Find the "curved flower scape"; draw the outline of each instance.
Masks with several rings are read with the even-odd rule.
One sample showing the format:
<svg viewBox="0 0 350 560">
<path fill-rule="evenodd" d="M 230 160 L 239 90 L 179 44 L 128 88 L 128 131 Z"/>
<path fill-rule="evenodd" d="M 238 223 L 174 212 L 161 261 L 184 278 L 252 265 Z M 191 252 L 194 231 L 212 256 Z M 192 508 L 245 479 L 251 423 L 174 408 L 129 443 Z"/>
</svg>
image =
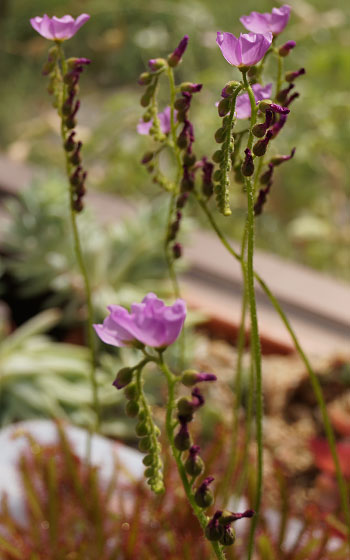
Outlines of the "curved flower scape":
<svg viewBox="0 0 350 560">
<path fill-rule="evenodd" d="M 186 316 L 186 303 L 181 299 L 177 299 L 172 306 L 167 306 L 153 293 L 148 293 L 141 303 L 134 303 L 131 307 L 131 313 L 126 309 L 117 305 L 112 305 L 108 307 L 110 313 L 108 317 L 104 320 L 103 324 L 95 324 L 94 327 L 97 334 L 102 341 L 108 344 L 119 347 L 126 346 L 135 341 L 141 342 L 141 343 L 151 347 L 160 348 L 168 346 L 174 342 L 178 337 L 183 326 Z"/>
<path fill-rule="evenodd" d="M 237 39 L 233 34 L 226 32 L 217 32 L 217 37 L 216 41 L 224 57 L 231 65 L 239 67 L 250 66 L 254 65 L 262 59 L 272 43 L 273 35 L 269 32 L 261 34 L 252 33 L 242 34 Z"/>
<path fill-rule="evenodd" d="M 289 20 L 291 8 L 289 5 L 284 5 L 279 8 L 273 8 L 271 13 L 261 13 L 253 11 L 247 16 L 242 16 L 240 19 L 241 23 L 250 31 L 254 33 L 265 33 L 270 32 L 276 35 L 282 32 L 286 26 Z"/>
<path fill-rule="evenodd" d="M 162 112 L 158 113 L 158 117 L 160 124 L 160 128 L 163 134 L 169 134 L 171 127 L 171 121 L 170 117 L 171 111 L 170 106 L 167 106 Z M 137 126 L 137 132 L 141 135 L 148 135 L 151 128 L 153 124 L 153 120 L 145 122 L 141 119 Z M 175 121 L 177 112 L 175 109 L 174 113 Z"/>
<path fill-rule="evenodd" d="M 30 19 L 30 22 L 35 31 L 36 31 L 45 38 L 50 40 L 59 41 L 67 40 L 74 36 L 81 26 L 85 24 L 90 19 L 90 15 L 83 13 L 75 19 L 70 15 L 66 15 L 60 18 L 54 16 L 51 18 L 46 14 L 42 17 L 38 16 Z"/>
</svg>

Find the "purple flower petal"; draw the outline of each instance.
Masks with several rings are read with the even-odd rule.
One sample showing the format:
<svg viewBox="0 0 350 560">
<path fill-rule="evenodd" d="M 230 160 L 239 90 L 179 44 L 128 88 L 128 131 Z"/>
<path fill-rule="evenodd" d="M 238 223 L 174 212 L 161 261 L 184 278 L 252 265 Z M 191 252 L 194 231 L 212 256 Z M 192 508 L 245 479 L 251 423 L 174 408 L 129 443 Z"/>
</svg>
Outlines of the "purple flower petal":
<svg viewBox="0 0 350 560">
<path fill-rule="evenodd" d="M 83 13 L 75 20 L 71 15 L 66 15 L 61 18 L 54 16 L 51 18 L 46 14 L 42 17 L 36 17 L 29 20 L 33 28 L 41 35 L 47 39 L 52 40 L 65 40 L 71 38 L 90 17 L 90 15 Z"/>
<path fill-rule="evenodd" d="M 282 32 L 289 20 L 291 7 L 288 5 L 284 5 L 280 8 L 273 8 L 271 13 L 261 13 L 253 11 L 247 16 L 242 16 L 240 19 L 241 23 L 250 31 L 256 33 L 263 33 L 270 32 L 276 35 Z"/>
<path fill-rule="evenodd" d="M 103 325 L 94 325 L 95 331 L 103 342 L 116 346 L 125 346 L 125 343 L 136 340 L 148 346 L 159 348 L 170 345 L 176 340 L 180 333 L 186 316 L 186 306 L 184 301 L 180 299 L 176 300 L 172 306 L 167 306 L 154 293 L 150 293 L 143 299 L 142 303 L 133 303 L 130 314 L 125 308 L 115 305 L 108 307 L 110 314 L 104 321 Z"/>
<path fill-rule="evenodd" d="M 238 66 L 250 66 L 255 64 L 261 60 L 272 43 L 272 33 L 257 34 L 253 33 L 243 34 L 237 39 L 233 34 L 225 32 L 217 32 L 217 37 L 216 41 L 224 57 L 231 65 Z"/>
<path fill-rule="evenodd" d="M 251 115 L 251 109 L 249 97 L 247 93 L 245 93 L 237 97 L 236 104 L 236 118 L 241 119 L 249 118 Z M 256 102 L 257 102 L 263 99 L 269 99 L 271 95 L 272 89 L 272 83 L 263 86 L 260 84 L 254 84 L 252 87 Z"/>
<path fill-rule="evenodd" d="M 171 118 L 170 120 L 171 111 L 170 106 L 167 106 L 163 112 L 158 113 L 158 118 L 160 122 L 160 127 L 163 134 L 169 134 L 171 127 Z M 137 126 L 137 132 L 142 135 L 148 135 L 154 121 L 153 120 L 145 122 L 141 119 Z M 175 109 L 174 114 L 175 122 L 176 118 L 177 112 Z"/>
</svg>

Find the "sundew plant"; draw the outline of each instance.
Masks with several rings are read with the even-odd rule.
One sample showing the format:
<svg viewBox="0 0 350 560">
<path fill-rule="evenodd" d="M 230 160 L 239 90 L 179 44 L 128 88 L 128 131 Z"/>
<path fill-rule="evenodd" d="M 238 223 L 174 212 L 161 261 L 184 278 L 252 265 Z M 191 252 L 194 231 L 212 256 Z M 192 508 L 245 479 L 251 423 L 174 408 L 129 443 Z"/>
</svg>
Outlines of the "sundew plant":
<svg viewBox="0 0 350 560">
<path fill-rule="evenodd" d="M 48 89 L 61 122 L 61 134 L 66 163 L 67 185 L 74 249 L 85 287 L 87 315 L 87 339 L 91 355 L 90 379 L 96 420 L 94 429 L 99 430 L 99 403 L 96 370 L 95 333 L 104 343 L 118 347 L 138 348 L 140 358 L 134 366 L 120 369 L 114 383 L 115 389 L 125 391 L 126 415 L 137 418 L 136 430 L 148 485 L 154 493 L 167 492 L 163 474 L 164 453 L 160 441 L 165 441 L 170 448 L 189 504 L 200 525 L 212 556 L 220 560 L 225 559 L 227 547 L 235 546 L 234 524 L 249 517 L 250 532 L 245 555 L 250 560 L 256 552 L 256 536 L 261 518 L 264 474 L 263 453 L 263 404 L 261 358 L 255 288 L 258 283 L 272 303 L 306 367 L 316 396 L 335 467 L 344 521 L 350 532 L 350 515 L 348 491 L 341 471 L 333 433 L 319 382 L 283 310 L 265 282 L 254 270 L 254 247 L 255 225 L 273 188 L 273 180 L 280 164 L 292 165 L 291 160 L 297 152 L 293 146 L 285 156 L 277 153 L 278 138 L 288 124 L 289 112 L 303 109 L 296 103 L 298 79 L 305 73 L 305 68 L 284 70 L 288 55 L 297 45 L 292 39 L 284 40 L 279 37 L 288 25 L 291 8 L 285 5 L 263 14 L 256 12 L 241 17 L 241 22 L 247 31 L 236 37 L 228 31 L 219 30 L 216 39 L 218 56 L 227 60 L 227 75 L 219 85 L 217 109 L 220 121 L 214 135 L 218 148 L 212 156 L 195 154 L 195 128 L 190 116 L 192 103 L 199 103 L 204 84 L 176 81 L 176 69 L 183 61 L 190 38 L 186 34 L 167 58 L 152 58 L 137 81 L 142 89 L 141 104 L 144 110 L 137 133 L 149 136 L 150 148 L 141 159 L 152 180 L 169 198 L 168 219 L 163 239 L 159 239 L 159 247 L 164 253 L 173 287 L 175 301 L 168 306 L 153 293 L 146 294 L 141 303 L 133 303 L 130 310 L 111 302 L 104 324 L 94 324 L 88 269 L 85 265 L 77 218 L 83 210 L 87 174 L 82 163 L 82 143 L 77 137 L 76 128 L 79 105 L 79 78 L 91 61 L 82 57 L 66 57 L 63 46 L 90 18 L 84 13 L 76 19 L 69 15 L 59 18 L 46 15 L 31 19 L 32 28 L 52 43 L 43 72 L 49 79 Z M 227 258 L 239 261 L 242 272 L 243 289 L 232 434 L 230 445 L 230 463 L 224 481 L 227 498 L 238 491 L 229 485 L 235 464 L 239 413 L 242 399 L 242 358 L 246 327 L 249 321 L 251 368 L 248 412 L 246 416 L 247 434 L 255 433 L 257 449 L 256 487 L 248 509 L 238 513 L 227 510 L 227 501 L 214 504 L 215 473 L 209 472 L 201 456 L 200 447 L 193 439 L 191 426 L 197 412 L 205 403 L 202 387 L 217 380 L 214 373 L 195 370 L 183 362 L 183 327 L 186 317 L 186 303 L 181 297 L 176 264 L 184 251 L 179 239 L 183 214 L 190 211 L 189 199 L 193 199 L 206 217 L 209 224 L 227 251 Z M 246 195 L 246 220 L 242 235 L 240 253 L 234 250 L 219 225 L 221 219 L 231 219 L 230 192 L 241 189 Z M 167 386 L 167 399 L 164 405 L 164 424 L 159 427 L 143 389 L 144 378 L 150 363 L 158 367 L 160 373 L 159 382 Z M 179 352 L 179 368 L 173 371 L 167 359 L 167 348 L 176 342 Z M 265 62 L 269 56 L 276 64 L 274 83 L 264 81 Z M 161 155 L 166 150 L 174 160 L 175 172 L 168 172 Z M 158 108 L 159 88 L 168 88 L 168 104 Z M 253 422 L 255 412 L 255 429 L 250 429 Z"/>
</svg>

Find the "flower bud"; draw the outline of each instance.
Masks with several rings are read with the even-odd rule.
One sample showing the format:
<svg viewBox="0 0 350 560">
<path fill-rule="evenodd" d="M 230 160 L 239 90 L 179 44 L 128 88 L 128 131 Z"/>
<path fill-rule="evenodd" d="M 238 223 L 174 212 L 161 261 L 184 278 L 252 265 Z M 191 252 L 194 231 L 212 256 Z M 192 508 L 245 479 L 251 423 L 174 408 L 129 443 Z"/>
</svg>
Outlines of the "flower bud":
<svg viewBox="0 0 350 560">
<path fill-rule="evenodd" d="M 182 245 L 179 243 L 175 243 L 172 248 L 173 255 L 176 260 L 182 256 Z"/>
<path fill-rule="evenodd" d="M 264 123 L 259 123 L 261 124 L 256 124 L 252 129 L 253 135 L 259 138 L 265 137 L 264 136 L 266 132 L 266 127 Z"/>
<path fill-rule="evenodd" d="M 197 477 L 203 472 L 204 468 L 204 462 L 198 454 L 201 448 L 197 445 L 192 445 L 189 450 L 189 454 L 187 459 L 184 465 L 186 471 L 190 476 Z"/>
<path fill-rule="evenodd" d="M 224 531 L 223 527 L 218 524 L 211 524 L 211 520 L 207 526 L 205 530 L 205 534 L 206 538 L 210 541 L 219 541 L 223 536 Z"/>
<path fill-rule="evenodd" d="M 208 487 L 209 485 L 214 479 L 213 477 L 207 477 L 203 482 L 198 488 L 195 493 L 194 498 L 197 505 L 202 508 L 205 509 L 211 506 L 214 500 L 213 494 Z"/>
<path fill-rule="evenodd" d="M 224 87 L 221 93 L 221 96 L 225 98 L 228 97 L 232 96 L 234 92 L 240 84 L 238 81 L 229 81 Z"/>
<path fill-rule="evenodd" d="M 293 158 L 294 154 L 295 154 L 296 148 L 293 148 L 290 155 L 277 155 L 271 158 L 271 163 L 273 166 L 277 166 L 284 162 L 289 160 Z"/>
<path fill-rule="evenodd" d="M 292 49 L 296 46 L 296 42 L 291 40 L 289 41 L 288 41 L 283 45 L 280 47 L 278 52 L 280 56 L 285 57 L 287 56 Z"/>
<path fill-rule="evenodd" d="M 189 369 L 184 371 L 181 378 L 181 382 L 186 386 L 190 387 L 194 385 L 199 382 L 206 381 L 214 381 L 218 378 L 213 374 L 209 373 L 202 373 L 204 372 L 199 373 L 195 370 L 193 370 Z"/>
<path fill-rule="evenodd" d="M 187 423 L 185 421 L 181 421 L 181 426 L 179 431 L 174 438 L 174 444 L 177 450 L 184 451 L 190 448 L 191 444 L 191 439 L 190 435 L 188 431 Z"/>
<path fill-rule="evenodd" d="M 287 72 L 285 75 L 285 80 L 290 83 L 291 82 L 292 82 L 298 77 L 305 74 L 306 72 L 304 68 L 302 68 L 297 71 Z"/>
<path fill-rule="evenodd" d="M 243 176 L 248 177 L 252 176 L 254 172 L 254 167 L 253 158 L 251 152 L 249 148 L 248 147 L 245 151 L 245 158 L 242 164 L 241 170 Z"/>
<path fill-rule="evenodd" d="M 274 168 L 273 164 L 269 163 L 268 165 L 269 169 L 262 174 L 259 179 L 260 183 L 266 185 L 264 184 L 268 184 L 271 181 L 273 173 Z"/>
<path fill-rule="evenodd" d="M 257 74 L 258 70 L 257 66 L 254 65 L 250 67 L 247 73 L 247 76 L 250 78 L 254 78 Z"/>
<path fill-rule="evenodd" d="M 218 113 L 220 117 L 224 117 L 230 110 L 230 98 L 228 97 L 221 99 L 218 105 Z"/>
<path fill-rule="evenodd" d="M 194 153 L 190 153 L 186 152 L 183 158 L 183 162 L 187 167 L 191 167 L 195 164 L 196 160 L 196 157 Z"/>
<path fill-rule="evenodd" d="M 148 87 L 145 92 L 141 98 L 140 102 L 141 106 L 146 107 L 150 104 L 154 89 L 152 84 L 151 86 Z"/>
<path fill-rule="evenodd" d="M 265 113 L 268 111 L 270 111 L 284 115 L 288 114 L 290 111 L 287 107 L 283 107 L 274 103 L 270 100 L 260 100 L 258 104 L 258 108 L 261 112 Z"/>
<path fill-rule="evenodd" d="M 138 80 L 138 84 L 143 86 L 146 85 L 150 84 L 153 78 L 152 74 L 151 74 L 148 72 L 144 72 L 142 73 L 141 73 Z"/>
<path fill-rule="evenodd" d="M 64 147 L 65 151 L 69 152 L 73 150 L 75 146 L 74 137 L 76 133 L 73 131 L 68 137 L 65 142 L 64 145 Z"/>
<path fill-rule="evenodd" d="M 138 402 L 134 400 L 131 400 L 126 403 L 125 411 L 127 416 L 132 417 L 132 418 L 137 416 L 139 411 L 139 406 Z"/>
<path fill-rule="evenodd" d="M 148 163 L 153 159 L 154 155 L 154 153 L 150 151 L 144 154 L 141 160 L 141 164 L 145 164 L 144 165 Z"/>
<path fill-rule="evenodd" d="M 223 546 L 230 546 L 234 544 L 236 537 L 235 532 L 232 528 L 228 527 L 224 527 L 224 530 L 222 535 L 219 541 Z"/>
<path fill-rule="evenodd" d="M 166 63 L 165 59 L 161 58 L 157 58 L 155 59 L 150 59 L 148 62 L 148 64 L 152 72 L 153 71 L 154 72 L 166 67 Z"/>
<path fill-rule="evenodd" d="M 202 84 L 187 82 L 185 82 L 181 84 L 180 87 L 181 92 L 187 92 L 191 94 L 199 92 L 202 88 Z"/>
<path fill-rule="evenodd" d="M 256 156 L 261 157 L 266 153 L 266 150 L 269 142 L 273 136 L 273 135 L 272 131 L 268 130 L 266 134 L 265 138 L 255 143 L 253 147 L 253 152 Z"/>
<path fill-rule="evenodd" d="M 189 38 L 186 34 L 181 40 L 180 42 L 174 51 L 168 57 L 168 62 L 169 66 L 173 67 L 177 66 L 180 62 L 183 55 L 187 47 Z"/>
<path fill-rule="evenodd" d="M 193 404 L 188 398 L 184 397 L 182 397 L 177 403 L 177 408 L 179 416 L 180 416 L 187 420 L 188 421 L 192 420 L 193 416 L 194 408 L 195 408 Z"/>
<path fill-rule="evenodd" d="M 133 369 L 129 367 L 125 367 L 121 369 L 120 369 L 113 384 L 117 389 L 121 389 L 128 385 L 132 380 L 133 376 Z"/>
</svg>

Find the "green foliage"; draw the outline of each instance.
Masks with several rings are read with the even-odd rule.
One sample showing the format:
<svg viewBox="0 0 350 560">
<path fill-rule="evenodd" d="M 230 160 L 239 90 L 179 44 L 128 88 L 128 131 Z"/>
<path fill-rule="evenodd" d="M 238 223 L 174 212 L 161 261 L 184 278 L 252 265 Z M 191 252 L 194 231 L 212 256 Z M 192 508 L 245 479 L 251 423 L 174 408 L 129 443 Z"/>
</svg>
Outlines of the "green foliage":
<svg viewBox="0 0 350 560">
<path fill-rule="evenodd" d="M 7 208 L 11 219 L 2 226 L 2 246 L 9 256 L 3 260 L 4 271 L 10 274 L 15 284 L 15 293 L 22 300 L 40 295 L 46 307 L 64 306 L 65 322 L 72 325 L 79 318 L 83 299 L 83 286 L 72 249 L 68 211 L 67 189 L 64 180 L 59 177 L 53 177 L 33 184 L 21 193 L 19 200 L 8 200 Z M 164 234 L 164 220 L 166 211 L 162 201 L 157 200 L 157 205 L 140 211 L 138 215 L 103 228 L 97 224 L 90 212 L 86 211 L 79 218 L 79 228 L 81 233 L 83 248 L 92 288 L 97 322 L 105 316 L 106 306 L 112 302 L 129 305 L 130 301 L 141 299 L 148 290 L 162 292 L 166 268 L 161 241 Z"/>
</svg>

